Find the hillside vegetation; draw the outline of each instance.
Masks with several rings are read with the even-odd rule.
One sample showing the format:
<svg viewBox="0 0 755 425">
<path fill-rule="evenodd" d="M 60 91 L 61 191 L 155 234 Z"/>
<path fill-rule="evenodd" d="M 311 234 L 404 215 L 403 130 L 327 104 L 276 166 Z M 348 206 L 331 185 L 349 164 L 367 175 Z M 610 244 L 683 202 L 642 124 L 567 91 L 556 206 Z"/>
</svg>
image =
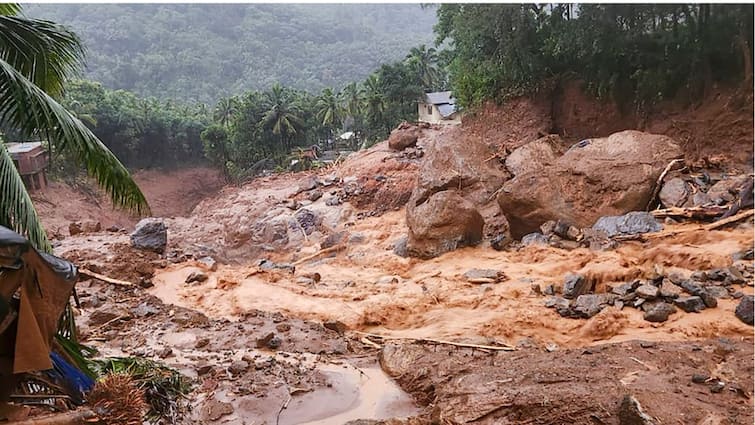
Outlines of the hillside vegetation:
<svg viewBox="0 0 755 425">
<path fill-rule="evenodd" d="M 362 80 L 382 64 L 403 59 L 411 47 L 432 42 L 432 27 L 436 20 L 434 8 L 422 8 L 418 5 L 328 5 L 262 4 L 188 5 L 170 4 L 158 5 L 136 4 L 28 4 L 24 9 L 26 16 L 50 20 L 68 27 L 81 37 L 88 50 L 85 78 L 101 82 L 106 87 L 132 91 L 139 95 L 213 103 L 220 98 L 252 90 L 267 90 L 275 83 L 316 93 L 327 87 L 339 88 L 350 82 Z"/>
</svg>

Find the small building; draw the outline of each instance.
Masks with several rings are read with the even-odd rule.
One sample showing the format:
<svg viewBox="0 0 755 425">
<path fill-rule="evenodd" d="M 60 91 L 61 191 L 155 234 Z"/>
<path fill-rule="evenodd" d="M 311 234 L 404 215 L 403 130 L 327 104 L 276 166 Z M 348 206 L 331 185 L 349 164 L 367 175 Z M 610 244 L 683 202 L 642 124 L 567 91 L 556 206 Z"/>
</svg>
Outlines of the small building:
<svg viewBox="0 0 755 425">
<path fill-rule="evenodd" d="M 11 157 L 15 165 L 25 184 L 29 190 L 42 190 L 47 184 L 45 170 L 49 162 L 49 157 L 41 142 L 21 142 L 19 143 L 7 143 L 6 146 Z"/>
<path fill-rule="evenodd" d="M 418 105 L 419 121 L 436 124 L 461 124 L 461 117 L 450 91 L 427 93 L 419 100 Z"/>
</svg>

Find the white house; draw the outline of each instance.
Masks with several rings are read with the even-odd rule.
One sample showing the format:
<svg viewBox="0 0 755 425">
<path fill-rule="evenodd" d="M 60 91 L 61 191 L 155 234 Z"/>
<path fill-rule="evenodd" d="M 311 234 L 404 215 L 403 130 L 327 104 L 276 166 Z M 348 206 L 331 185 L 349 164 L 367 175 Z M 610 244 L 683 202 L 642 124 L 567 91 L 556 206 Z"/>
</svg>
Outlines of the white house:
<svg viewBox="0 0 755 425">
<path fill-rule="evenodd" d="M 455 104 L 455 100 L 451 95 L 450 91 L 441 92 L 427 93 L 418 101 L 418 113 L 420 122 L 426 122 L 436 124 L 461 124 L 461 119 L 460 114 Z"/>
</svg>

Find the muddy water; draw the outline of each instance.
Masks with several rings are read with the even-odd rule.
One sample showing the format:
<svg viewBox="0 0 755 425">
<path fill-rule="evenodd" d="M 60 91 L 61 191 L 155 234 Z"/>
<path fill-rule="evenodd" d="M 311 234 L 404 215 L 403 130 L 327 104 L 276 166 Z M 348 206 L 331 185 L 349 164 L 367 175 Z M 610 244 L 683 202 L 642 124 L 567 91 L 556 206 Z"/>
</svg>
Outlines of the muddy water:
<svg viewBox="0 0 755 425">
<path fill-rule="evenodd" d="M 376 365 L 359 369 L 349 365 L 338 366 L 332 365 L 318 367 L 327 378 L 332 387 L 305 394 L 292 398 L 288 406 L 281 414 L 279 425 L 328 425 L 345 423 L 352 420 L 365 418 L 374 419 L 405 418 L 417 414 L 419 410 L 414 405 L 409 395 L 405 393 Z"/>
</svg>

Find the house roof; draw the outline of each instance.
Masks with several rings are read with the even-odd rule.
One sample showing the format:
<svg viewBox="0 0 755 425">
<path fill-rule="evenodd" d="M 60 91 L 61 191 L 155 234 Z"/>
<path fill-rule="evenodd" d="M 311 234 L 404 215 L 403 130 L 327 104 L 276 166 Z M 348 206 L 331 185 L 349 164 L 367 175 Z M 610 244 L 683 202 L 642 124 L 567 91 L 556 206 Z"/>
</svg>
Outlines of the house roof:
<svg viewBox="0 0 755 425">
<path fill-rule="evenodd" d="M 35 149 L 43 145 L 39 142 L 23 142 L 21 143 L 7 143 L 6 146 L 10 154 L 18 154 L 30 152 Z"/>
<path fill-rule="evenodd" d="M 446 91 L 442 92 L 425 93 L 425 102 L 430 104 L 437 105 L 448 104 L 452 105 L 455 104 L 455 99 L 451 95 L 451 91 Z"/>
<path fill-rule="evenodd" d="M 454 104 L 441 104 L 436 106 L 439 112 L 443 118 L 447 118 L 456 112 L 456 108 Z"/>
</svg>

